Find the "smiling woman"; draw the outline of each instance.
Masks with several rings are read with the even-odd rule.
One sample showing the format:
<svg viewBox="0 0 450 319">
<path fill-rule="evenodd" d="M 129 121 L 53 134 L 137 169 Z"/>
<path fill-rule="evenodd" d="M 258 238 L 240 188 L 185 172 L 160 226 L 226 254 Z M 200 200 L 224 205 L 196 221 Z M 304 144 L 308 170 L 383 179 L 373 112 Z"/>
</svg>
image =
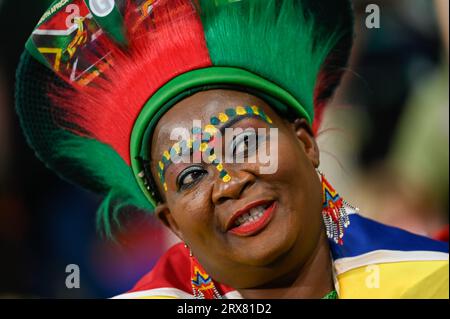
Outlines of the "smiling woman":
<svg viewBox="0 0 450 319">
<path fill-rule="evenodd" d="M 98 223 L 110 237 L 124 207 L 130 206 L 153 212 L 184 244 L 175 245 L 160 260 L 154 269 L 121 298 L 359 298 L 448 298 L 448 245 L 392 228 L 364 218 L 340 196 L 319 170 L 319 150 L 315 139 L 324 107 L 338 85 L 350 53 L 353 36 L 352 8 L 348 0 L 223 1 L 158 0 L 154 1 L 116 1 L 108 14 L 100 16 L 82 1 L 73 1 L 81 6 L 78 28 L 83 28 L 82 38 L 74 43 L 75 28 L 63 25 L 67 14 L 63 9 L 44 19 L 30 38 L 17 74 L 17 109 L 30 145 L 47 165 L 65 178 L 104 195 L 105 199 L 98 212 Z M 367 269 L 379 271 L 378 282 L 368 285 Z"/>
</svg>

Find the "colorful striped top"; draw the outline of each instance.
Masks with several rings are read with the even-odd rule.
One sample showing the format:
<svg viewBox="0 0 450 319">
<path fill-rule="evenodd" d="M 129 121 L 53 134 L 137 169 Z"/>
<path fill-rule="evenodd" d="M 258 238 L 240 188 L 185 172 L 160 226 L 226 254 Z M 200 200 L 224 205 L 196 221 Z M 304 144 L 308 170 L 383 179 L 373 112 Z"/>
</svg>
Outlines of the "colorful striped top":
<svg viewBox="0 0 450 319">
<path fill-rule="evenodd" d="M 346 231 L 344 245 L 339 245 L 330 240 L 330 246 L 333 264 L 335 286 L 339 299 L 381 298 L 385 299 L 412 298 L 449 298 L 449 243 L 440 242 L 371 220 L 351 211 L 350 217 L 350 225 Z M 189 299 L 194 298 L 191 287 L 189 263 L 189 254 L 182 244 L 177 244 L 170 249 L 159 261 L 155 267 L 137 283 L 132 290 L 114 298 L 141 298 L 145 299 L 164 298 L 178 298 Z M 216 282 L 216 287 L 222 296 L 227 299 L 234 299 L 243 298 L 237 290 Z"/>
</svg>

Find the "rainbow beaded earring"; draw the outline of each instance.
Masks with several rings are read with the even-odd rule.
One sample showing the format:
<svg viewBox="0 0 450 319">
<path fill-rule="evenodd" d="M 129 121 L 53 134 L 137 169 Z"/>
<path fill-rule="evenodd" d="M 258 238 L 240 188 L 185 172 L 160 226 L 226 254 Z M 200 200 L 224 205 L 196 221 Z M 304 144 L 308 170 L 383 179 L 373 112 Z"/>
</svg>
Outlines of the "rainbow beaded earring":
<svg viewBox="0 0 450 319">
<path fill-rule="evenodd" d="M 322 187 L 322 213 L 328 239 L 333 240 L 336 244 L 343 245 L 344 229 L 350 225 L 348 214 L 345 206 L 352 207 L 340 196 L 326 179 L 323 174 L 323 173 L 318 170 L 317 171 L 320 176 Z"/>
<path fill-rule="evenodd" d="M 197 260 L 193 255 L 189 247 L 185 243 L 185 248 L 189 250 L 190 261 L 191 271 L 191 282 L 193 294 L 195 299 L 222 299 L 222 297 L 215 286 L 214 282 L 207 272 L 203 268 Z"/>
</svg>

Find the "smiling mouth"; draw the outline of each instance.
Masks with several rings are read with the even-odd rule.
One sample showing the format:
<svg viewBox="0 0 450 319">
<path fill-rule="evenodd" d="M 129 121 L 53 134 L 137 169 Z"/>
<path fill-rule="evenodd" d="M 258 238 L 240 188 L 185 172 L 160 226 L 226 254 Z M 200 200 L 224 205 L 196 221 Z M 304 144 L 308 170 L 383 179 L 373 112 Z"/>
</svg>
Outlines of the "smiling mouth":
<svg viewBox="0 0 450 319">
<path fill-rule="evenodd" d="M 235 235 L 245 237 L 257 234 L 266 227 L 272 218 L 276 207 L 276 202 L 274 201 L 262 204 L 242 211 L 235 216 L 230 228 L 229 232 Z"/>
</svg>

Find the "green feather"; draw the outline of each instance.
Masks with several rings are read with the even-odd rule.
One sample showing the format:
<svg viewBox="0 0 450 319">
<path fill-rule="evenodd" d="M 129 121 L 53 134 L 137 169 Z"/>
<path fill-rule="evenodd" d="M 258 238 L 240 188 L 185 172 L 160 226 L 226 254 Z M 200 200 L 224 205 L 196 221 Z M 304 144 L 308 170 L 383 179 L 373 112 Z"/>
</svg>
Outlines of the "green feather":
<svg viewBox="0 0 450 319">
<path fill-rule="evenodd" d="M 73 135 L 68 139 L 59 141 L 55 151 L 54 158 L 59 160 L 70 159 L 71 166 L 65 168 L 64 173 L 72 176 L 81 171 L 89 173 L 90 180 L 95 180 L 97 184 L 107 186 L 101 192 L 105 197 L 97 212 L 97 227 L 109 238 L 113 239 L 113 227 L 120 228 L 120 222 L 119 217 L 120 213 L 124 208 L 129 207 L 146 211 L 151 211 L 154 209 L 140 189 L 134 177 L 131 169 L 113 148 L 94 139 L 80 137 Z"/>
<path fill-rule="evenodd" d="M 228 0 L 201 0 L 201 15 L 208 47 L 213 64 L 217 66 L 229 66 L 240 67 L 266 78 L 284 88 L 297 98 L 311 116 L 314 117 L 314 90 L 319 72 L 326 58 L 347 30 L 335 25 L 333 29 L 325 27 L 318 19 L 316 13 L 312 14 L 310 1 L 288 0 L 283 1 L 267 0 L 246 0 L 242 1 Z"/>
<path fill-rule="evenodd" d="M 80 185 L 104 196 L 104 200 L 98 210 L 97 215 L 97 227 L 108 238 L 113 239 L 113 229 L 120 229 L 119 216 L 122 209 L 129 206 L 147 211 L 152 211 L 153 207 L 144 196 L 135 179 L 131 169 L 112 147 L 91 138 L 78 136 L 56 124 L 53 117 L 58 110 L 52 103 L 47 93 L 49 85 L 64 88 L 64 82 L 56 77 L 52 71 L 33 59 L 29 53 L 24 52 L 17 71 L 16 92 L 16 109 L 28 143 L 34 150 L 38 158 L 42 160 L 48 168 L 54 171 L 62 178 L 72 183 Z"/>
</svg>

